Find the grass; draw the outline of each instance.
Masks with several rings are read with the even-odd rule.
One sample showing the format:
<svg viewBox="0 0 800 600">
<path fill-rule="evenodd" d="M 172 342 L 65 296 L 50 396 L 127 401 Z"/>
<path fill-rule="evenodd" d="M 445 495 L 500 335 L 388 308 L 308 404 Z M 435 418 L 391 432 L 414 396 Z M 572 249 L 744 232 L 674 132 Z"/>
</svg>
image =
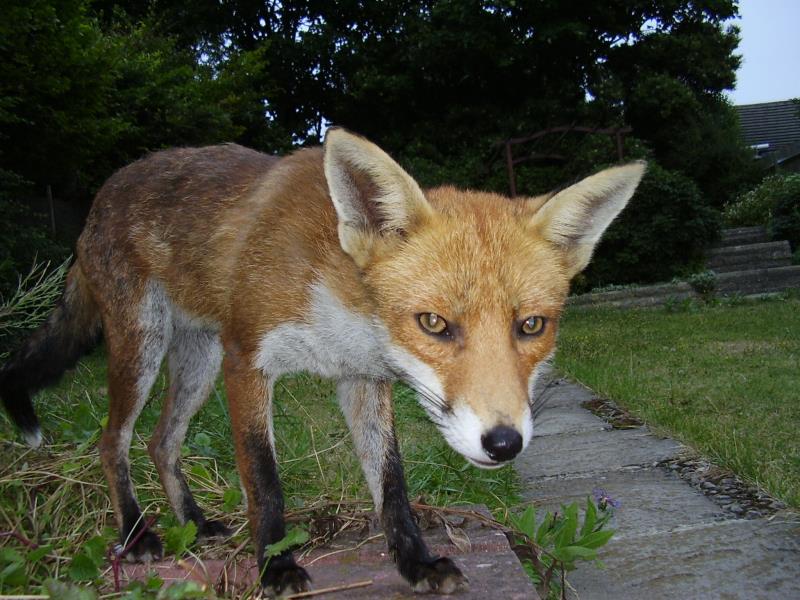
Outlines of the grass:
<svg viewBox="0 0 800 600">
<path fill-rule="evenodd" d="M 659 309 L 590 309 L 574 307 L 567 310 L 560 334 L 557 367 L 602 395 L 611 398 L 654 427 L 678 439 L 796 508 L 800 507 L 800 325 L 800 299 L 788 295 L 783 298 L 702 306 L 687 304 L 678 312 Z"/>
<path fill-rule="evenodd" d="M 7 417 L 0 410 L 0 532 L 14 532 L 37 543 L 51 545 L 45 559 L 26 565 L 16 579 L 3 578 L 3 567 L 17 559 L 7 553 L 24 551 L 19 538 L 0 537 L 0 594 L 35 589 L 48 577 L 69 579 L 74 555 L 97 535 L 110 544 L 116 540 L 115 525 L 95 445 L 105 420 L 107 405 L 104 356 L 101 351 L 83 361 L 56 387 L 44 392 L 35 400 L 47 444 L 39 451 L 25 448 Z M 277 383 L 274 414 L 279 466 L 288 512 L 303 515 L 319 507 L 330 512 L 344 511 L 346 507 L 369 505 L 370 497 L 343 418 L 335 402 L 335 387 L 330 383 L 304 374 L 283 379 Z M 398 434 L 404 461 L 410 498 L 422 496 L 429 505 L 448 506 L 483 503 L 500 516 L 519 501 L 518 481 L 511 467 L 489 472 L 473 468 L 451 450 L 424 414 L 409 389 L 398 385 L 395 391 Z M 224 390 L 220 382 L 189 430 L 182 452 L 182 466 L 199 503 L 210 518 L 221 518 L 238 532 L 223 553 L 249 539 L 235 465 Z M 131 452 L 132 475 L 140 503 L 147 515 L 158 514 L 160 531 L 177 524 L 146 451 L 146 443 L 156 423 L 168 382 L 162 373 L 139 420 Z M 221 550 L 206 547 L 197 551 L 203 558 Z M 109 589 L 95 580 L 98 591 Z"/>
</svg>

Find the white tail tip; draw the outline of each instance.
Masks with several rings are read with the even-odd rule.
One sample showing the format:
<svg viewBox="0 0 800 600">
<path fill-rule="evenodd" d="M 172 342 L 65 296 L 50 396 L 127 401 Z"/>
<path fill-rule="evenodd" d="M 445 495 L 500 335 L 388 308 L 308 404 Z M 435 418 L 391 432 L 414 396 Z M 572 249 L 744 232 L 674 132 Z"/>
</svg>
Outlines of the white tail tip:
<svg viewBox="0 0 800 600">
<path fill-rule="evenodd" d="M 41 445 L 42 441 L 42 437 L 41 430 L 37 427 L 36 429 L 23 432 L 23 436 L 27 444 L 32 448 L 37 448 Z"/>
</svg>

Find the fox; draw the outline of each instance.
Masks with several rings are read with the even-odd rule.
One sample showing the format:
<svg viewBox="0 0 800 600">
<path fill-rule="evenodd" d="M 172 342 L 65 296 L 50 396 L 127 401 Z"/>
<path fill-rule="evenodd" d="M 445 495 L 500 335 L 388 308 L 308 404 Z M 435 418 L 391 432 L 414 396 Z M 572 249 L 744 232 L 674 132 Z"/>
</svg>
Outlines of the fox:
<svg viewBox="0 0 800 600">
<path fill-rule="evenodd" d="M 157 533 L 145 526 L 131 479 L 128 456 L 135 422 L 165 361 L 170 383 L 148 450 L 172 508 L 181 522 L 195 522 L 200 539 L 229 536 L 228 525 L 205 517 L 180 470 L 180 450 L 191 419 L 203 404 L 222 370 L 233 434 L 233 442 L 263 594 L 273 598 L 309 590 L 312 579 L 289 550 L 266 561 L 265 548 L 285 537 L 284 507 L 272 424 L 272 396 L 277 378 L 301 370 L 336 380 L 337 396 L 390 550 L 401 576 L 418 592 L 451 594 L 467 588 L 469 580 L 453 560 L 429 552 L 409 504 L 394 422 L 392 387 L 397 380 L 406 383 L 449 445 L 473 465 L 491 470 L 507 464 L 528 446 L 533 432 L 533 392 L 538 373 L 552 354 L 571 279 L 586 267 L 602 234 L 630 200 L 646 168 L 642 161 L 611 167 L 554 193 L 520 199 L 446 186 L 424 190 L 394 159 L 372 142 L 343 128 L 330 128 L 321 147 L 300 149 L 281 159 L 232 144 L 158 151 L 114 173 L 98 192 L 79 240 L 62 296 L 52 313 L 0 370 L 0 396 L 8 413 L 31 447 L 43 441 L 31 396 L 54 382 L 103 339 L 107 350 L 109 413 L 98 447 L 122 544 L 135 539 L 126 558 L 135 561 L 158 560 L 164 553 Z"/>
</svg>

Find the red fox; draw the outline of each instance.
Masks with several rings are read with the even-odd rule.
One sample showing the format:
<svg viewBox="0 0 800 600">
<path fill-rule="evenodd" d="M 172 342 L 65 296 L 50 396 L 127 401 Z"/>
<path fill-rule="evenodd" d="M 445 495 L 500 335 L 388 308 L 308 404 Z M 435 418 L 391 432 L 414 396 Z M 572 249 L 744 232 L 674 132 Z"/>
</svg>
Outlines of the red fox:
<svg viewBox="0 0 800 600">
<path fill-rule="evenodd" d="M 610 168 L 552 195 L 513 201 L 499 195 L 441 187 L 425 191 L 385 152 L 362 138 L 338 128 L 329 130 L 322 148 L 302 149 L 280 160 L 236 145 L 161 150 L 115 173 L 99 191 L 81 237 L 62 299 L 50 316 L 0 371 L 0 397 L 31 446 L 42 440 L 30 395 L 53 382 L 103 337 L 108 351 L 109 417 L 98 446 L 122 540 L 142 534 L 128 556 L 134 560 L 158 559 L 163 549 L 155 531 L 145 531 L 130 476 L 128 454 L 135 423 L 166 357 L 171 387 L 148 448 L 172 507 L 181 521 L 194 521 L 202 537 L 228 535 L 225 524 L 204 518 L 179 468 L 180 449 L 190 420 L 205 401 L 222 367 L 232 423 L 236 454 L 264 591 L 275 596 L 305 591 L 311 579 L 288 550 L 265 565 L 264 549 L 285 536 L 284 503 L 277 472 L 271 414 L 272 385 L 281 374 L 303 370 L 337 380 L 339 400 L 398 571 L 419 592 L 452 593 L 467 586 L 467 579 L 450 559 L 431 555 L 411 514 L 393 422 L 392 381 L 402 380 L 416 391 L 420 402 L 449 444 L 475 466 L 493 468 L 506 464 L 525 448 L 532 436 L 532 390 L 539 366 L 551 355 L 570 279 L 586 266 L 602 233 L 627 203 L 646 169 L 641 162 Z"/>
</svg>

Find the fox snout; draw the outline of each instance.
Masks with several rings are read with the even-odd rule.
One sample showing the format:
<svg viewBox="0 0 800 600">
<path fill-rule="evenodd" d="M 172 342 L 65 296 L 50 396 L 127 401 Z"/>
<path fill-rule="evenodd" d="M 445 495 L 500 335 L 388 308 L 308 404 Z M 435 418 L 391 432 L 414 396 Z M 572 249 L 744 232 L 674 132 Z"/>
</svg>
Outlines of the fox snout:
<svg viewBox="0 0 800 600">
<path fill-rule="evenodd" d="M 506 426 L 498 426 L 493 428 L 481 436 L 481 444 L 486 453 L 493 461 L 500 462 L 505 462 L 517 457 L 523 446 L 523 439 L 521 434 L 516 429 Z"/>
</svg>

